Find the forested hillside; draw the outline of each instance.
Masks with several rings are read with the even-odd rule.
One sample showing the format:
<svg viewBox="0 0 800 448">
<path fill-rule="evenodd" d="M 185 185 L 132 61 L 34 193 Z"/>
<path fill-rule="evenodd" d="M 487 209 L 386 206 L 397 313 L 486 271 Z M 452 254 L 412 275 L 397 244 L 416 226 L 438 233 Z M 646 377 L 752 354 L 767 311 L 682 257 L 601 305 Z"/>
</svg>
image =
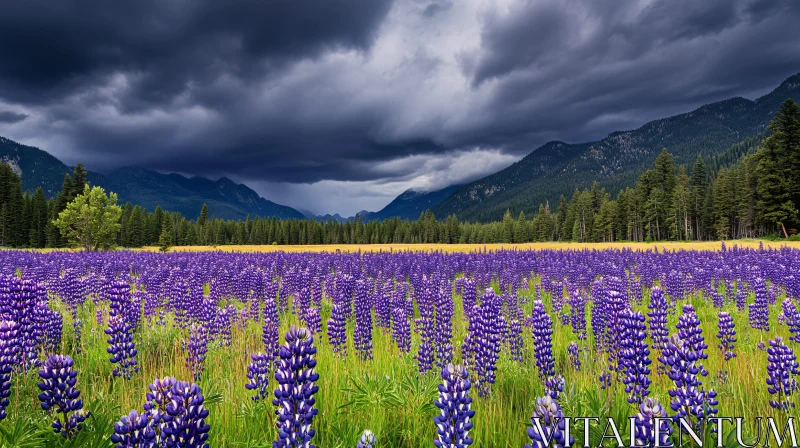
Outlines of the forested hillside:
<svg viewBox="0 0 800 448">
<path fill-rule="evenodd" d="M 226 219 L 244 219 L 247 215 L 272 216 L 280 218 L 302 218 L 302 214 L 291 208 L 264 199 L 246 185 L 238 184 L 224 177 L 216 181 L 201 177 L 187 178 L 177 174 L 164 174 L 143 168 L 129 167 L 106 174 L 87 172 L 86 177 L 90 183 L 118 193 L 120 201 L 141 205 L 147 210 L 154 211 L 157 205 L 169 210 L 194 215 L 204 203 L 208 204 L 211 216 Z M 40 149 L 28 146 L 0 137 L 0 161 L 6 162 L 21 179 L 21 190 L 31 193 L 41 187 L 46 199 L 54 198 L 61 192 L 64 179 L 72 170 L 57 158 Z"/>
<path fill-rule="evenodd" d="M 465 185 L 433 209 L 437 216 L 456 214 L 462 219 L 484 221 L 500 220 L 507 209 L 516 214 L 522 211 L 529 215 L 537 212 L 539 205 L 549 201 L 554 204 L 561 195 L 579 189 L 591 187 L 593 183 L 613 194 L 626 187 L 633 186 L 637 179 L 655 160 L 662 148 L 667 148 L 677 163 L 691 165 L 698 155 L 709 159 L 738 143 L 763 133 L 774 113 L 786 98 L 800 98 L 800 73 L 787 79 L 778 88 L 754 101 L 742 98 L 735 98 L 703 106 L 689 113 L 650 122 L 636 130 L 613 133 L 601 141 L 578 144 L 550 142 L 535 150 L 518 162 L 499 172 Z"/>
</svg>

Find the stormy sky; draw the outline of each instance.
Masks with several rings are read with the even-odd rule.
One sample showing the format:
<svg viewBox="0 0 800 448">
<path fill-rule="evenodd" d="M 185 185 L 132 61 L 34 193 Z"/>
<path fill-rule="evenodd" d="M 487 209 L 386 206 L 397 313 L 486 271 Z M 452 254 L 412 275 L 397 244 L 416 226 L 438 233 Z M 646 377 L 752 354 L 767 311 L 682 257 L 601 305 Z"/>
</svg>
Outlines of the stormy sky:
<svg viewBox="0 0 800 448">
<path fill-rule="evenodd" d="M 0 135 L 44 149 L 71 165 L 81 160 L 89 169 L 106 172 L 127 165 L 215 178 L 225 176 L 247 184 L 270 200 L 315 212 L 352 214 L 362 209 L 377 210 L 406 188 L 435 189 L 475 179 L 507 166 L 548 140 L 585 141 L 731 96 L 757 97 L 800 70 L 800 2 L 793 0 L 495 0 L 141 0 L 134 2 L 99 0 L 28 0 L 0 2 Z"/>
</svg>

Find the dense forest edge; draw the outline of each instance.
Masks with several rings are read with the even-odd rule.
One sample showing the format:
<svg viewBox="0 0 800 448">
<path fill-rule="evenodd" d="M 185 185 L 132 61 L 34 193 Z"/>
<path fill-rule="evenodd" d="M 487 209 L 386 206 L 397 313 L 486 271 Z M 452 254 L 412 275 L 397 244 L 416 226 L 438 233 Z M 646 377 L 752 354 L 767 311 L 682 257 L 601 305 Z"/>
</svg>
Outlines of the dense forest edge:
<svg viewBox="0 0 800 448">
<path fill-rule="evenodd" d="M 440 221 L 429 209 L 415 221 L 396 218 L 366 222 L 342 222 L 248 216 L 246 220 L 225 220 L 209 217 L 205 204 L 195 220 L 176 212 L 165 211 L 159 206 L 152 212 L 127 202 L 121 208 L 115 242 L 118 247 L 267 244 L 288 245 L 315 244 L 518 243 L 545 241 L 601 242 L 626 241 L 681 241 L 753 238 L 798 238 L 800 199 L 800 107 L 789 98 L 780 107 L 764 135 L 742 141 L 708 161 L 699 156 L 691 166 L 676 165 L 673 156 L 664 147 L 652 167 L 639 176 L 634 185 L 621 189 L 614 198 L 596 183 L 590 188 L 574 191 L 568 200 L 563 194 L 557 204 L 541 203 L 537 214 L 530 217 L 507 210 L 502 221 L 483 223 L 461 221 L 453 214 Z M 0 163 L 0 246 L 20 248 L 61 248 L 73 245 L 55 223 L 67 206 L 82 194 L 88 182 L 86 169 L 79 163 L 71 175 L 66 175 L 60 192 L 48 201 L 41 187 L 31 194 L 23 191 L 20 177 L 6 163 Z"/>
</svg>

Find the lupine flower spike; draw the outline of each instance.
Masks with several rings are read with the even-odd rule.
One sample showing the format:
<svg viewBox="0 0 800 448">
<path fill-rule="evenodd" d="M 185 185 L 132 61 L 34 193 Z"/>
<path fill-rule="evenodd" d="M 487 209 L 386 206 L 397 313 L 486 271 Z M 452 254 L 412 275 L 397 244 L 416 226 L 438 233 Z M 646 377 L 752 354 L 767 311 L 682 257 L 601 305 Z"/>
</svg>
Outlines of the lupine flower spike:
<svg viewBox="0 0 800 448">
<path fill-rule="evenodd" d="M 78 372 L 72 368 L 74 363 L 71 357 L 62 355 L 50 355 L 39 371 L 39 376 L 41 380 L 37 385 L 41 392 L 38 397 L 40 401 L 42 409 L 49 412 L 55 419 L 52 425 L 54 431 L 69 439 L 82 429 L 83 421 L 91 414 L 83 410 L 83 401 L 79 398 L 81 393 L 76 387 Z"/>
<path fill-rule="evenodd" d="M 441 448 L 462 448 L 470 445 L 474 442 L 469 436 L 469 431 L 473 426 L 470 420 L 476 412 L 470 409 L 472 399 L 469 395 L 470 383 L 466 369 L 462 366 L 455 366 L 449 364 L 442 370 L 441 377 L 443 381 L 439 386 L 439 399 L 434 403 L 440 410 L 440 415 L 434 418 L 437 428 L 437 437 L 434 441 L 435 446 Z"/>
<path fill-rule="evenodd" d="M 311 441 L 316 433 L 311 427 L 312 419 L 319 411 L 314 407 L 315 403 L 314 395 L 319 388 L 314 383 L 320 376 L 315 372 L 316 362 L 314 358 L 317 349 L 313 346 L 313 336 L 304 328 L 299 328 L 292 326 L 285 337 L 286 344 L 280 348 L 279 359 L 275 377 L 278 385 L 274 393 L 275 397 L 273 404 L 278 407 L 277 412 L 278 439 L 273 444 L 273 448 L 315 448 Z"/>
</svg>

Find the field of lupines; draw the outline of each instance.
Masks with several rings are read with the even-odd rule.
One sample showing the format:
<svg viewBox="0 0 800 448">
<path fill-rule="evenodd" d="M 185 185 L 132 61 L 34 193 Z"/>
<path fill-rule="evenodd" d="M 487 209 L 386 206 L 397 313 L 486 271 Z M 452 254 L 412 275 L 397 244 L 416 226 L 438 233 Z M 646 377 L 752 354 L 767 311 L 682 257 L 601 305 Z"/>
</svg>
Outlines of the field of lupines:
<svg viewBox="0 0 800 448">
<path fill-rule="evenodd" d="M 560 416 L 614 417 L 627 444 L 629 418 L 634 417 L 635 443 L 653 446 L 655 417 L 682 417 L 709 440 L 716 438 L 709 416 L 745 416 L 745 434 L 755 434 L 755 417 L 775 417 L 779 423 L 796 414 L 798 366 L 794 353 L 800 345 L 800 250 L 723 248 L 719 251 L 503 251 L 468 253 L 231 253 L 209 252 L 161 254 L 138 252 L 77 253 L 0 251 L 0 446 L 173 447 L 413 447 L 432 446 L 531 447 L 569 445 Z M 660 443 L 677 442 L 677 426 L 664 424 Z M 600 443 L 605 425 L 591 426 L 592 445 Z M 572 435 L 582 435 L 583 427 L 574 426 Z"/>
</svg>

